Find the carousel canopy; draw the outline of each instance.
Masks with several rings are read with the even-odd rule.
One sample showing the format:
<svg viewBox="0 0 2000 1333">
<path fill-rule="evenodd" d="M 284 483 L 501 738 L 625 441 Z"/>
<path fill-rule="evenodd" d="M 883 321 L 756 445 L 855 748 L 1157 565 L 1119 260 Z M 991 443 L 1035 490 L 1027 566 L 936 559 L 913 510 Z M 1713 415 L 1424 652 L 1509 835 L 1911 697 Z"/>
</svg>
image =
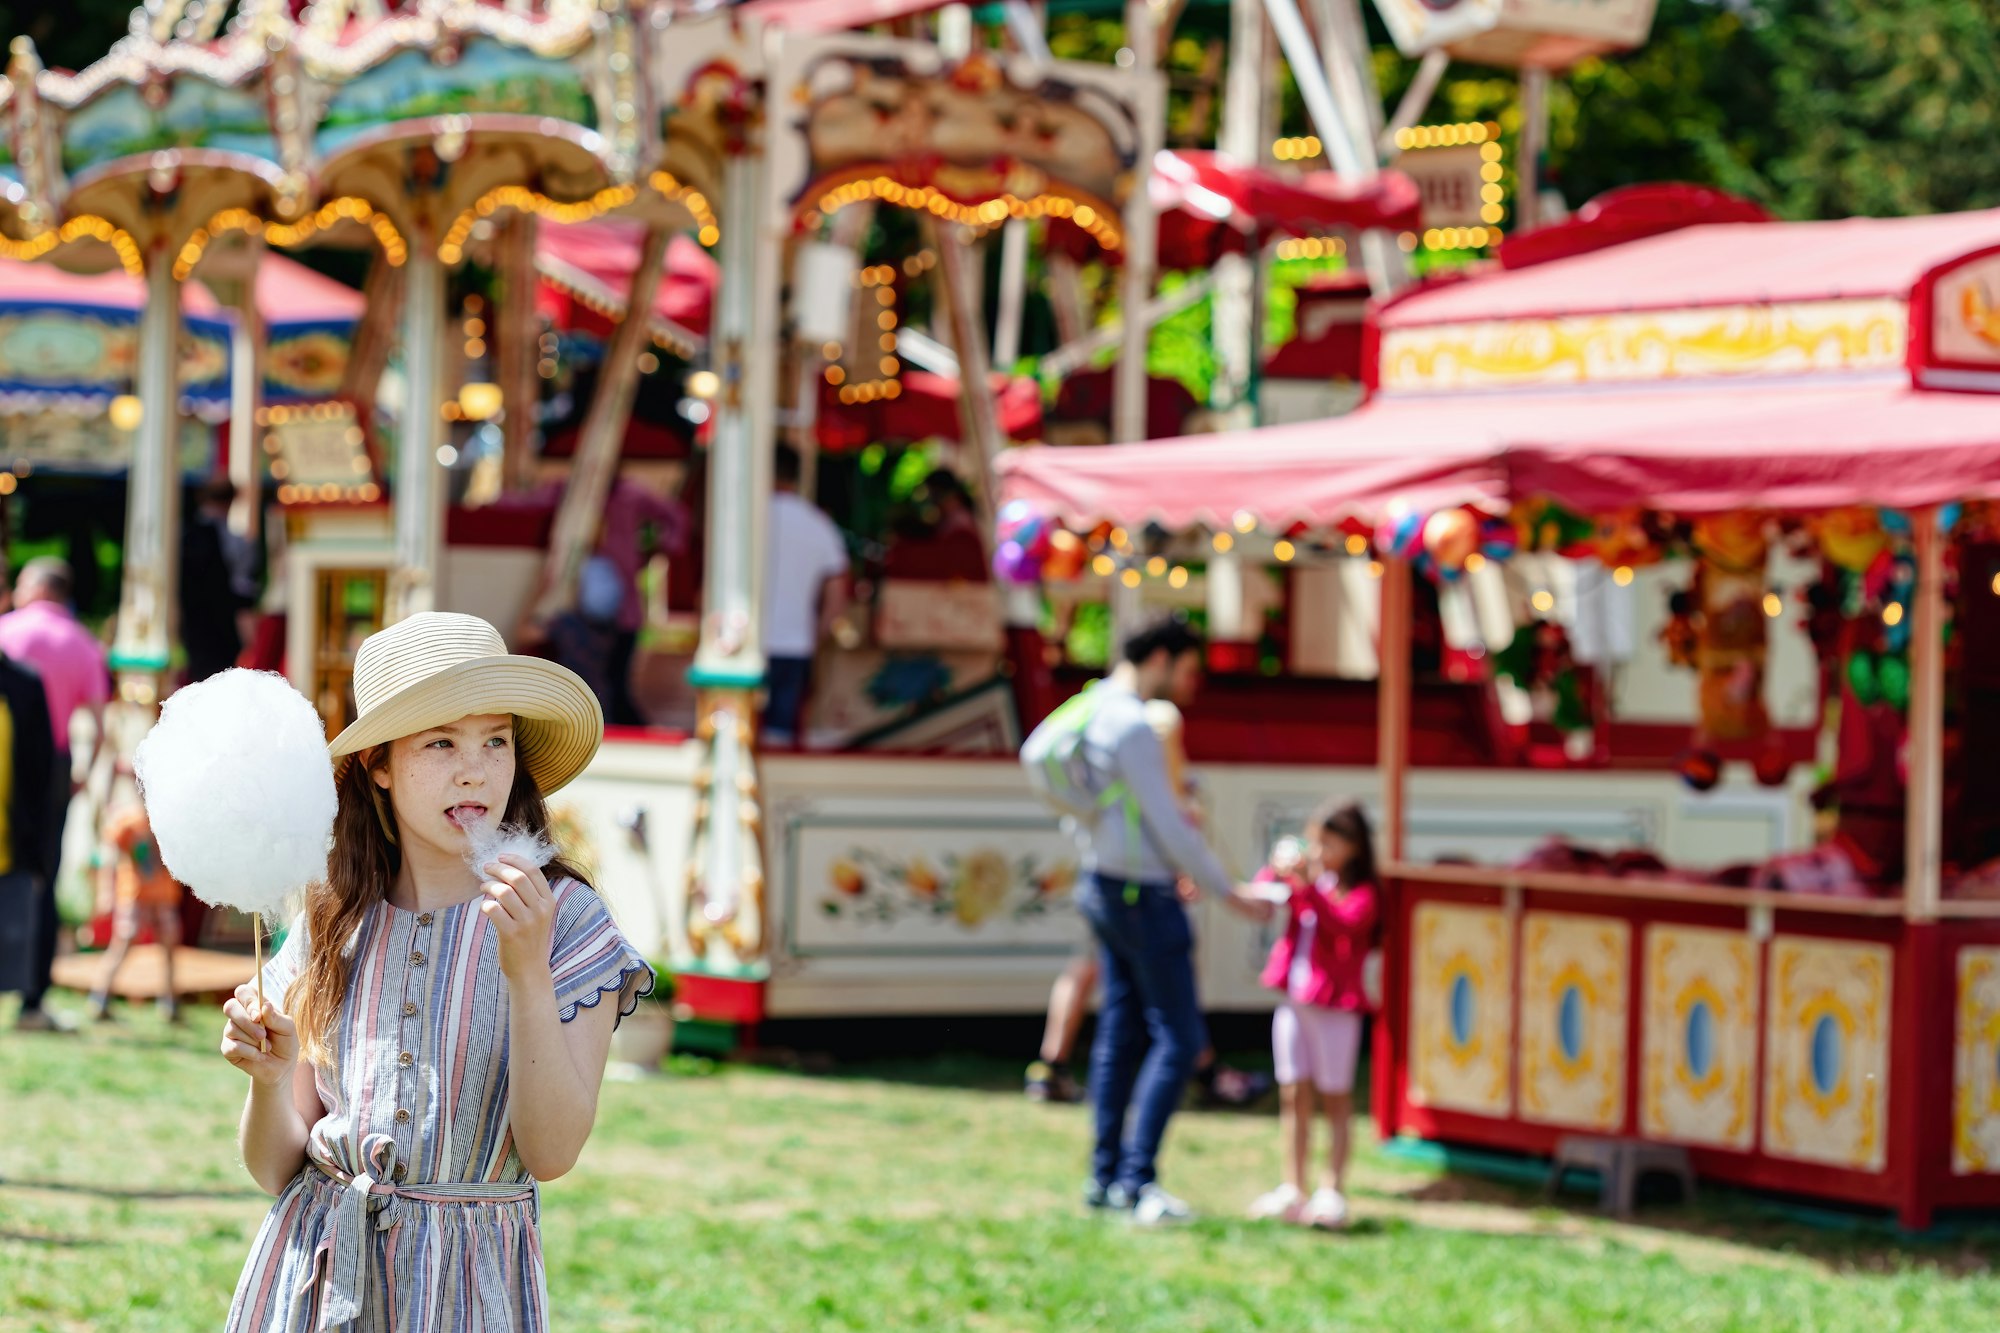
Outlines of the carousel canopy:
<svg viewBox="0 0 2000 1333">
<path fill-rule="evenodd" d="M 1911 507 L 2000 494 L 2000 402 L 1987 395 L 1920 391 L 1901 382 L 1821 385 L 1709 385 L 1696 392 L 1666 388 L 1610 392 L 1472 395 L 1432 399 L 1381 398 L 1346 417 L 1180 440 L 1084 449 L 1027 448 L 1002 456 L 1003 494 L 1066 522 L 1226 526 L 1242 512 L 1273 528 L 1376 517 L 1398 502 L 1419 510 L 1542 495 L 1589 513 L 1642 504 L 1685 514 L 1741 509 L 1814 510 L 1853 504 Z"/>
<path fill-rule="evenodd" d="M 944 7 L 946 0 L 749 0 L 740 6 L 740 12 L 775 26 L 798 32 L 819 33 L 851 30 L 931 12 Z"/>
<path fill-rule="evenodd" d="M 959 382 L 957 378 L 910 369 L 897 378 L 895 397 L 871 395 L 866 401 L 842 402 L 836 390 L 822 384 L 816 431 L 820 446 L 832 450 L 852 449 L 876 442 L 960 439 Z M 992 378 L 998 422 L 1003 433 L 1010 439 L 1034 438 L 1042 428 L 1042 408 L 1039 384 L 1030 378 L 1008 378 L 997 373 Z"/>
<path fill-rule="evenodd" d="M 0 259 L 0 406 L 12 412 L 96 413 L 113 397 L 131 390 L 137 358 L 137 328 L 146 297 L 143 281 L 118 271 L 77 275 L 49 264 Z M 349 339 L 365 305 L 361 294 L 281 256 L 265 255 L 258 267 L 254 290 L 265 328 L 265 397 L 280 402 L 326 397 L 337 390 L 345 368 Z M 197 280 L 183 288 L 182 409 L 204 420 L 220 420 L 229 410 L 229 345 L 234 315 Z"/>
</svg>

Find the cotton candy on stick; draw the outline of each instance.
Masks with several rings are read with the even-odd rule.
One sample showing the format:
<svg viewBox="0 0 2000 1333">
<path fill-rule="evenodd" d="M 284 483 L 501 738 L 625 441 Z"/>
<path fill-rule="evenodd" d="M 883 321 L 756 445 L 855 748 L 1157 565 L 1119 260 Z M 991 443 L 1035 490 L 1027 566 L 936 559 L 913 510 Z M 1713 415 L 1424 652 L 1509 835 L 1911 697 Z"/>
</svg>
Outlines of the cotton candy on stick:
<svg viewBox="0 0 2000 1333">
<path fill-rule="evenodd" d="M 170 872 L 206 903 L 253 915 L 260 1019 L 266 1006 L 262 983 L 264 916 L 278 911 L 289 896 L 324 876 L 337 801 L 324 724 L 316 709 L 280 675 L 235 668 L 175 692 L 164 704 L 160 719 L 137 748 L 135 772 L 159 853 Z"/>
</svg>

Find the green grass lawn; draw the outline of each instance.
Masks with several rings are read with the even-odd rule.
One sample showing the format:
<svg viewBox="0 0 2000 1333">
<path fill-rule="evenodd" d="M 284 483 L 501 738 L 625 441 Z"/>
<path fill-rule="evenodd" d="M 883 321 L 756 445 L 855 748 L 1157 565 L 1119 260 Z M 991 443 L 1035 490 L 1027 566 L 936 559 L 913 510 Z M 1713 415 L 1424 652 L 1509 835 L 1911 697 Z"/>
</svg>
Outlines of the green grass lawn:
<svg viewBox="0 0 2000 1333">
<path fill-rule="evenodd" d="M 596 1133 L 577 1171 L 545 1191 L 545 1239 L 558 1330 L 1211 1330 L 1428 1329 L 1973 1330 L 2000 1322 L 1993 1240 L 1920 1243 L 1802 1229 L 1728 1200 L 1646 1210 L 1643 1225 L 1612 1225 L 1577 1209 L 1542 1209 L 1520 1192 L 1405 1165 L 1366 1143 L 1353 1182 L 1360 1224 L 1338 1238 L 1237 1220 L 1244 1205 L 1279 1176 L 1277 1130 L 1272 1116 L 1188 1114 L 1176 1122 L 1164 1168 L 1167 1181 L 1213 1217 L 1179 1233 L 1146 1233 L 1084 1214 L 1076 1201 L 1087 1135 L 1084 1112 L 1024 1103 L 1011 1081 L 1015 1071 L 984 1060 L 855 1066 L 826 1077 L 735 1066 L 607 1087 Z M 197 1009 L 185 1030 L 166 1029 L 149 1011 L 127 1010 L 124 1024 L 67 1037 L 19 1036 L 0 1026 L 0 1330 L 211 1330 L 220 1326 L 240 1264 L 266 1205 L 236 1163 L 232 1136 L 244 1082 L 215 1052 L 217 1012 Z"/>
</svg>

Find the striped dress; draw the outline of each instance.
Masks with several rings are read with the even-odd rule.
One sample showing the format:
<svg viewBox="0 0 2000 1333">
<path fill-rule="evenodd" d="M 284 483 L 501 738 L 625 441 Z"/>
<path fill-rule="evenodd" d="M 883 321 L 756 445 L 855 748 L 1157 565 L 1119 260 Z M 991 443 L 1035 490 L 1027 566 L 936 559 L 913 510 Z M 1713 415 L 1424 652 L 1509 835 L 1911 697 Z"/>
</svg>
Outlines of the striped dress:
<svg viewBox="0 0 2000 1333">
<path fill-rule="evenodd" d="M 309 1132 L 306 1167 L 280 1194 L 260 1230 L 234 1295 L 227 1329 L 303 1333 L 542 1333 L 550 1327 L 537 1218 L 537 1188 L 518 1157 L 508 1125 L 508 990 L 499 962 L 498 935 L 473 901 L 419 914 L 377 902 L 356 932 L 347 996 L 334 1036 L 338 1073 L 317 1072 L 324 1115 Z M 557 902 L 550 963 L 562 1022 L 614 996 L 622 1019 L 652 987 L 653 972 L 624 938 L 593 889 L 563 878 L 552 885 Z M 282 996 L 303 965 L 305 944 L 302 918 L 264 972 L 267 996 Z"/>
</svg>

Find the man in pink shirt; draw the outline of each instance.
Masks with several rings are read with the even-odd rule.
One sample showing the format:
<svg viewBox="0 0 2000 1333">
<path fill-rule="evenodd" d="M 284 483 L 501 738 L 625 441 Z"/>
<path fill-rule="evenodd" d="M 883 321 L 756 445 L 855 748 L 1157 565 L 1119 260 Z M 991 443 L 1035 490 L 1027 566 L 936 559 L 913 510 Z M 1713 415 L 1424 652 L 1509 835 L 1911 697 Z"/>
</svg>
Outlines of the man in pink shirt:
<svg viewBox="0 0 2000 1333">
<path fill-rule="evenodd" d="M 24 566 L 13 593 L 16 609 L 0 617 L 0 654 L 30 666 L 40 675 L 47 698 L 55 755 L 43 835 L 48 841 L 43 863 L 49 868 L 39 916 L 31 971 L 17 1027 L 28 1030 L 52 1030 L 57 1024 L 41 1007 L 49 983 L 58 932 L 56 889 L 67 809 L 78 788 L 70 747 L 71 719 L 77 710 L 86 710 L 95 722 L 84 772 L 89 773 L 103 736 L 105 707 L 110 695 L 109 665 L 102 645 L 79 623 L 70 608 L 74 578 L 66 561 L 42 556 Z"/>
</svg>

